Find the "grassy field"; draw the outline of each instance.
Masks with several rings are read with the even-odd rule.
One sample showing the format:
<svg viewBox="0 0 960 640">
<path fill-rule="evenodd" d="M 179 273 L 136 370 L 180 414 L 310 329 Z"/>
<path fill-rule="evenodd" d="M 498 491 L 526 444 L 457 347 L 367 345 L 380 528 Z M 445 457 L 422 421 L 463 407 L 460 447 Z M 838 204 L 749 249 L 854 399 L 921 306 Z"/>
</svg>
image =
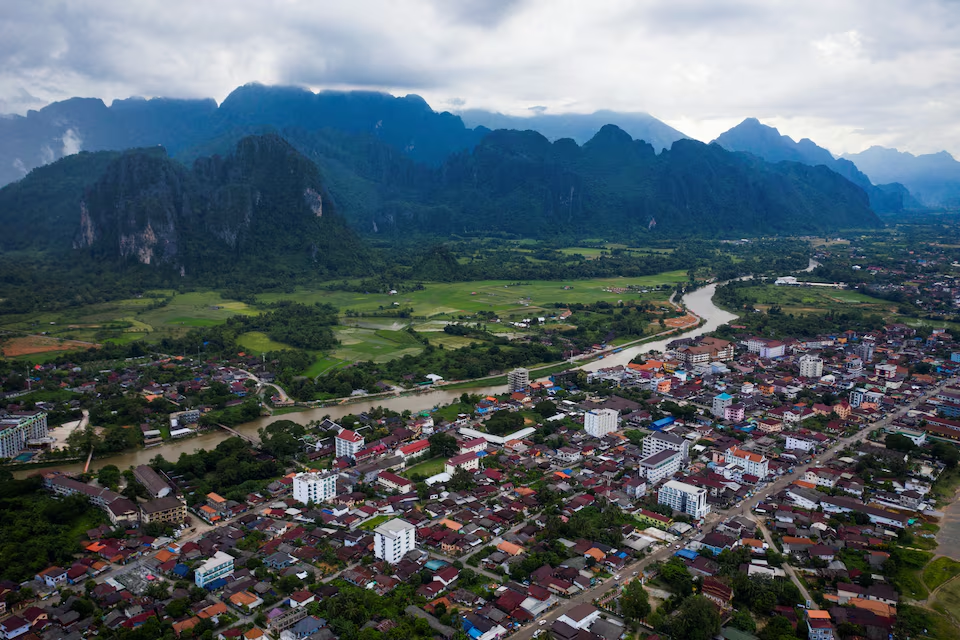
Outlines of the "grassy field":
<svg viewBox="0 0 960 640">
<path fill-rule="evenodd" d="M 892 305 L 887 301 L 871 297 L 854 290 L 841 290 L 830 288 L 781 286 L 769 284 L 746 287 L 742 293 L 757 300 L 756 308 L 766 309 L 778 304 L 785 313 L 815 313 L 830 310 L 839 310 L 860 309 L 864 311 L 889 312 Z"/>
<path fill-rule="evenodd" d="M 952 632 L 944 636 L 939 633 L 930 635 L 939 638 L 960 638 L 960 579 L 955 579 L 944 585 L 938 592 L 932 605 L 933 609 L 946 617 L 953 622 L 949 625 L 944 625 L 945 631 L 947 627 L 952 628 Z"/>
<path fill-rule="evenodd" d="M 391 519 L 394 516 L 386 515 L 378 515 L 367 521 L 362 524 L 359 528 L 366 531 L 371 531 L 378 526 Z"/>
<path fill-rule="evenodd" d="M 352 362 L 361 361 L 385 362 L 407 354 L 416 355 L 422 351 L 423 346 L 408 333 L 404 331 L 377 330 L 351 327 L 340 327 L 335 330 L 335 335 L 340 344 L 330 355 L 339 360 Z"/>
<path fill-rule="evenodd" d="M 410 478 L 418 474 L 426 477 L 430 477 L 443 472 L 446 459 L 441 457 L 435 457 L 419 463 L 404 470 L 401 475 L 405 477 Z"/>
<path fill-rule="evenodd" d="M 960 562 L 944 556 L 935 559 L 924 568 L 922 576 L 925 584 L 932 591 L 942 584 L 960 574 Z"/>
<path fill-rule="evenodd" d="M 267 335 L 261 332 L 249 332 L 239 335 L 236 341 L 247 351 L 255 355 L 271 351 L 291 349 L 289 345 L 274 341 Z"/>
<path fill-rule="evenodd" d="M 287 299 L 306 303 L 326 302 L 345 310 L 372 313 L 396 307 L 413 308 L 413 315 L 430 318 L 437 316 L 451 318 L 463 315 L 471 315 L 480 311 L 492 311 L 500 315 L 530 315 L 552 307 L 552 303 L 590 303 L 602 300 L 613 302 L 631 299 L 667 299 L 669 293 L 612 293 L 603 290 L 612 287 L 653 287 L 659 284 L 671 285 L 686 280 L 685 271 L 674 271 L 646 277 L 559 281 L 533 281 L 517 285 L 506 281 L 482 281 L 463 283 L 428 283 L 423 290 L 392 295 L 377 293 L 366 294 L 351 292 L 298 289 L 294 294 L 267 293 L 257 297 L 262 303 Z"/>
<path fill-rule="evenodd" d="M 105 341 L 126 343 L 143 338 L 154 340 L 182 335 L 193 328 L 216 325 L 237 314 L 254 314 L 259 312 L 242 302 L 225 299 L 218 292 L 204 291 L 176 294 L 161 291 L 151 293 L 173 295 L 173 299 L 166 306 L 150 309 L 158 300 L 152 297 L 132 298 L 68 309 L 58 312 L 5 317 L 0 320 L 0 329 L 19 332 L 44 332 L 58 338 L 95 342 Z"/>
</svg>

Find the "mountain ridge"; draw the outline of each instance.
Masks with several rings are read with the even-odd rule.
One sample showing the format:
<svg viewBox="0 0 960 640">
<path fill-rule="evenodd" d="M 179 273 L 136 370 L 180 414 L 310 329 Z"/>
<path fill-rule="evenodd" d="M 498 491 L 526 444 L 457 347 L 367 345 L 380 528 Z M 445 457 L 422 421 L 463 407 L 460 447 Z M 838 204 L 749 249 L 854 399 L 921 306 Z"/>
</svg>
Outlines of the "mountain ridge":
<svg viewBox="0 0 960 640">
<path fill-rule="evenodd" d="M 941 151 L 936 153 L 916 155 L 876 145 L 861 152 L 853 154 L 844 154 L 844 158 L 856 162 L 867 174 L 880 181 L 892 180 L 903 183 L 922 202 L 927 206 L 960 209 L 960 163 L 949 152 Z"/>
<path fill-rule="evenodd" d="M 795 141 L 775 128 L 762 123 L 756 118 L 750 117 L 717 137 L 713 142 L 731 151 L 751 153 L 770 162 L 791 161 L 814 166 L 822 164 L 864 190 L 867 194 L 874 210 L 882 212 L 900 212 L 907 208 L 922 208 L 910 195 L 908 189 L 901 184 L 874 185 L 868 176 L 859 170 L 855 164 L 847 159 L 834 157 L 831 153 L 808 138 Z"/>
</svg>

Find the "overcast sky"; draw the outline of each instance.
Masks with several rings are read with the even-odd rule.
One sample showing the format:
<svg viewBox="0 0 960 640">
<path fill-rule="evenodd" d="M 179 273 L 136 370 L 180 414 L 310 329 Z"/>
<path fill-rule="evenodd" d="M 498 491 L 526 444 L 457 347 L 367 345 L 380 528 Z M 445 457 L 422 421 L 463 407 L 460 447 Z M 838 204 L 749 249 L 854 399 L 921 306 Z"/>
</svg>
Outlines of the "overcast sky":
<svg viewBox="0 0 960 640">
<path fill-rule="evenodd" d="M 807 136 L 835 153 L 859 151 L 875 143 L 921 154 L 946 149 L 960 159 L 960 0 L 667 0 L 340 0 L 29 0 L 0 6 L 0 113 L 21 113 L 70 96 L 102 97 L 106 102 L 131 95 L 223 98 L 235 87 L 252 81 L 323 88 L 359 88 L 421 94 L 436 109 L 480 108 L 520 114 L 545 106 L 548 112 L 646 111 L 693 137 L 708 141 L 746 117 L 755 116 L 797 139 Z"/>
</svg>

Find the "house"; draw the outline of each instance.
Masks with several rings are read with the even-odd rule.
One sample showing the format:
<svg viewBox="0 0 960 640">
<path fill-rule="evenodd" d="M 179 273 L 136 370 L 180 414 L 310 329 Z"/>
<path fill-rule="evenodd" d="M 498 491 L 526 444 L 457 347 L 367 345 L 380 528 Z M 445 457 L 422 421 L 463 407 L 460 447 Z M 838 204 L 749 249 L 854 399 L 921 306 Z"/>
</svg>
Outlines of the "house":
<svg viewBox="0 0 960 640">
<path fill-rule="evenodd" d="M 67 570 L 54 566 L 46 569 L 41 573 L 36 575 L 36 579 L 43 582 L 48 587 L 52 589 L 67 581 Z"/>
<path fill-rule="evenodd" d="M 30 631 L 30 624 L 21 617 L 14 615 L 0 622 L 0 635 L 5 640 L 10 640 L 26 634 Z"/>
<path fill-rule="evenodd" d="M 575 629 L 586 630 L 600 617 L 600 610 L 588 603 L 584 603 L 575 606 L 564 613 L 557 620 Z"/>
</svg>

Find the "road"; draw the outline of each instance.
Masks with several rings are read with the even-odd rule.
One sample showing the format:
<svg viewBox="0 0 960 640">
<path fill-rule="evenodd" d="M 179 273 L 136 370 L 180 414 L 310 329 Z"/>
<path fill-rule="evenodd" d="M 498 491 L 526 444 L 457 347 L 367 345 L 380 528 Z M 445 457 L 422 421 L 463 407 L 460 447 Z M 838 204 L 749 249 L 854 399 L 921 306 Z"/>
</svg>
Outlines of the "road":
<svg viewBox="0 0 960 640">
<path fill-rule="evenodd" d="M 793 567 L 788 563 L 783 563 L 784 570 L 798 588 L 807 603 L 811 603 L 809 608 L 815 609 L 819 608 L 811 597 L 805 586 L 797 575 Z M 758 518 L 751 514 L 751 518 L 756 522 L 764 538 L 768 544 L 769 548 L 779 552 L 780 551 L 766 527 L 762 519 Z"/>
<path fill-rule="evenodd" d="M 811 462 L 795 468 L 795 474 L 787 474 L 768 484 L 760 490 L 752 497 L 731 508 L 710 513 L 704 526 L 705 531 L 708 525 L 735 515 L 749 514 L 757 504 L 783 489 L 804 473 L 808 468 L 821 465 L 847 446 L 864 440 L 870 432 L 886 426 L 910 410 L 915 409 L 921 402 L 934 395 L 941 389 L 957 382 L 958 378 L 952 378 L 943 382 L 925 395 L 903 407 L 895 413 L 870 425 L 866 425 L 854 435 L 839 440 Z M 540 628 L 548 628 L 555 620 L 575 606 L 584 603 L 591 603 L 613 587 L 608 581 L 563 601 L 561 605 L 539 619 L 547 621 L 541 627 L 539 623 L 525 626 L 512 637 L 518 640 L 528 640 Z M 653 562 L 664 560 L 674 552 L 674 548 L 668 544 L 645 558 L 633 562 L 624 567 L 619 573 L 624 576 L 629 576 L 635 571 L 641 571 Z M 785 569 L 799 588 L 805 599 L 813 601 L 808 592 L 803 586 L 792 567 L 785 565 Z M 761 530 L 768 536 L 766 528 L 762 526 Z M 772 538 L 768 537 L 768 544 L 772 544 Z"/>
</svg>

